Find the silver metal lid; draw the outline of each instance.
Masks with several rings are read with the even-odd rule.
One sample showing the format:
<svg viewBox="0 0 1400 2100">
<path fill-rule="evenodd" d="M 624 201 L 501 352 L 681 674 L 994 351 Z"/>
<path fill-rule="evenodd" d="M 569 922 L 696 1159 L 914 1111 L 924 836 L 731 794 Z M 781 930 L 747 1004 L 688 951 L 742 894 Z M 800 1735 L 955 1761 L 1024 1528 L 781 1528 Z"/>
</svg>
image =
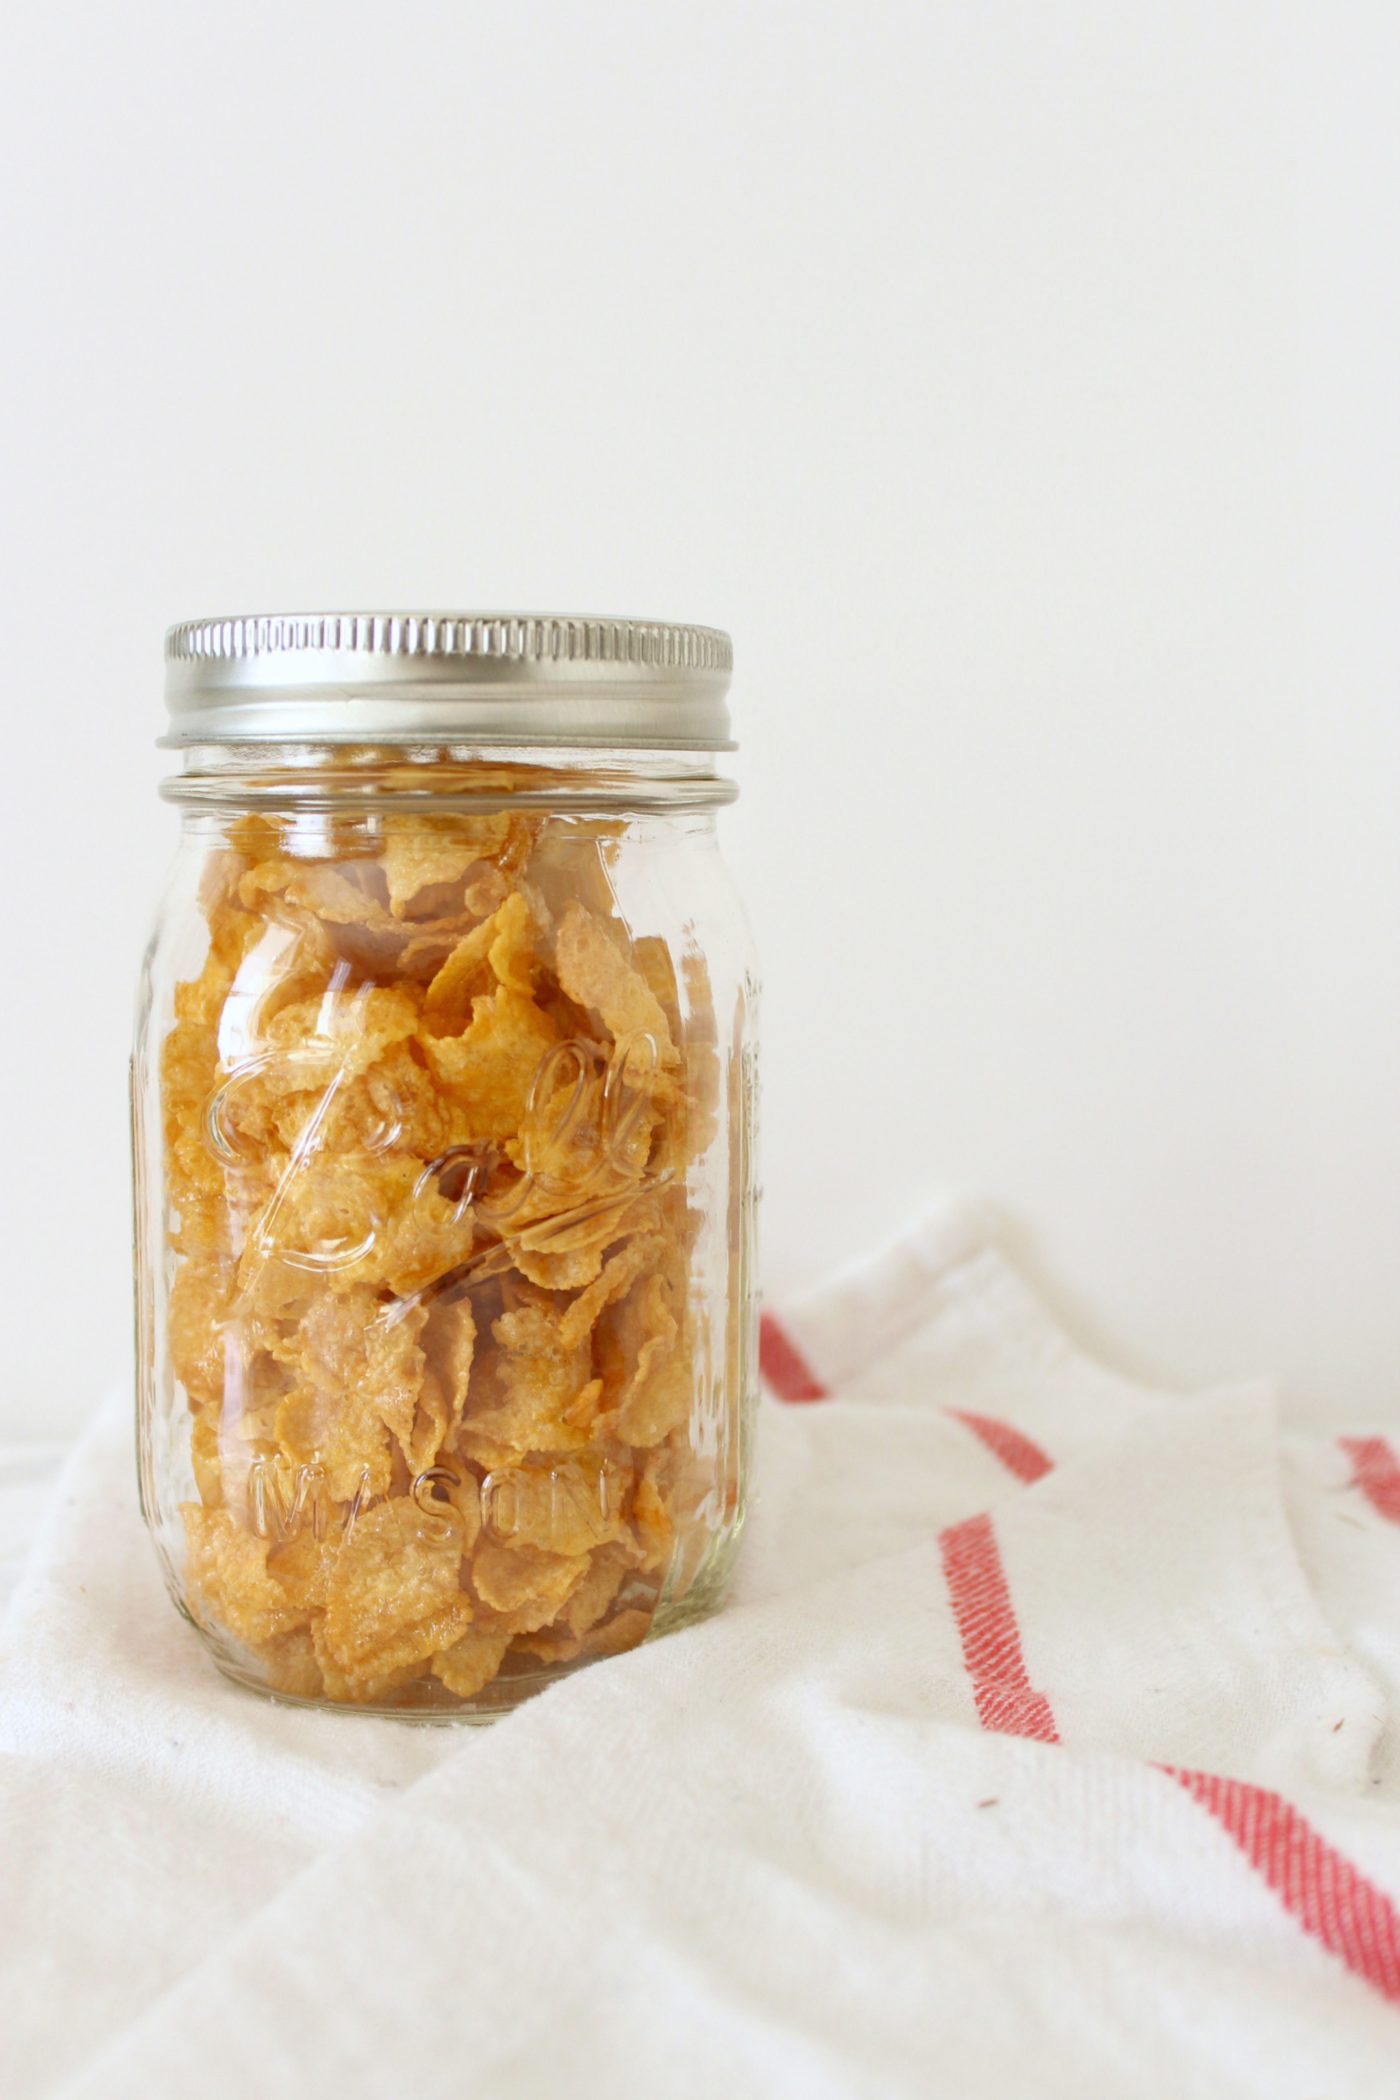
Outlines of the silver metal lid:
<svg viewBox="0 0 1400 2100">
<path fill-rule="evenodd" d="M 726 698 L 732 666 L 731 639 L 716 629 L 623 619 L 544 614 L 379 612 L 261 615 L 194 621 L 171 628 L 166 639 L 167 745 L 259 741 L 473 744 L 715 750 L 732 748 Z"/>
</svg>

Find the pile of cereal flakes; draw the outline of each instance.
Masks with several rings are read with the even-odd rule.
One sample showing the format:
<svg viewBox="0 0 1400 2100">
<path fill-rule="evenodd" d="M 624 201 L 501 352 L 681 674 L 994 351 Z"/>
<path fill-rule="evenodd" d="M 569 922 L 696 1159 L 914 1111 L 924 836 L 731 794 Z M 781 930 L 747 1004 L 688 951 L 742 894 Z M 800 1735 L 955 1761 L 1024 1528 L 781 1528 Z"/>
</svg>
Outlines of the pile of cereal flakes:
<svg viewBox="0 0 1400 2100">
<path fill-rule="evenodd" d="M 241 1672 L 288 1696 L 412 1707 L 471 1701 L 495 1680 L 629 1648 L 649 1630 L 660 1585 L 702 1554 L 724 1492 L 690 1435 L 698 1340 L 688 1281 L 699 1216 L 686 1176 L 715 1133 L 718 1060 L 704 964 L 656 939 L 628 934 L 609 878 L 626 826 L 511 809 L 326 823 L 308 848 L 305 820 L 242 815 L 208 860 L 201 894 L 210 947 L 200 975 L 178 986 L 161 1066 L 171 1282 L 166 1348 L 188 1405 L 196 1499 L 183 1503 L 188 1607 Z"/>
</svg>

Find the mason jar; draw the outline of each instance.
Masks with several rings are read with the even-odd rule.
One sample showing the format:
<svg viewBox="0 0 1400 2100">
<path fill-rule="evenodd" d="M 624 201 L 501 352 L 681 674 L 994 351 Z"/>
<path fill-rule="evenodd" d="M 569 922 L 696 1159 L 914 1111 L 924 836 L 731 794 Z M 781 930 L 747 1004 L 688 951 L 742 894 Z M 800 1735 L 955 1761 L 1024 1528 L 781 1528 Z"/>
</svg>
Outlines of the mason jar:
<svg viewBox="0 0 1400 2100">
<path fill-rule="evenodd" d="M 282 1699 L 420 1717 L 489 1718 L 587 1662 L 616 1654 L 710 1612 L 724 1592 L 743 1522 L 755 1374 L 755 979 L 743 917 L 716 844 L 716 811 L 737 792 L 715 769 L 728 741 L 729 640 L 711 629 L 609 619 L 405 614 L 249 617 L 178 626 L 167 638 L 168 737 L 181 766 L 162 792 L 181 809 L 181 838 L 142 978 L 133 1069 L 141 1499 L 174 1599 L 228 1677 Z"/>
</svg>

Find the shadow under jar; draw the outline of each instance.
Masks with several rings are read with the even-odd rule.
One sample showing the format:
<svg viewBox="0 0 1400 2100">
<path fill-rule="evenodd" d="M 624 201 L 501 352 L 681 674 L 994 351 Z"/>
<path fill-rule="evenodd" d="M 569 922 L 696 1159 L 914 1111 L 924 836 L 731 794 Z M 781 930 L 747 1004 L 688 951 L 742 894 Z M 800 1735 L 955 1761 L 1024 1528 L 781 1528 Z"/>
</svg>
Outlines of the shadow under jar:
<svg viewBox="0 0 1400 2100">
<path fill-rule="evenodd" d="M 534 616 L 333 615 L 204 622 L 171 631 L 166 696 L 184 770 L 163 789 L 183 809 L 181 841 L 142 979 L 133 1070 L 140 1472 L 143 1507 L 175 1598 L 231 1678 L 275 1697 L 425 1718 L 489 1719 L 587 1660 L 615 1654 L 712 1610 L 727 1582 L 743 1518 L 755 1370 L 755 983 L 744 920 L 715 844 L 715 810 L 735 792 L 713 769 L 727 742 L 728 639 L 712 630 Z"/>
</svg>

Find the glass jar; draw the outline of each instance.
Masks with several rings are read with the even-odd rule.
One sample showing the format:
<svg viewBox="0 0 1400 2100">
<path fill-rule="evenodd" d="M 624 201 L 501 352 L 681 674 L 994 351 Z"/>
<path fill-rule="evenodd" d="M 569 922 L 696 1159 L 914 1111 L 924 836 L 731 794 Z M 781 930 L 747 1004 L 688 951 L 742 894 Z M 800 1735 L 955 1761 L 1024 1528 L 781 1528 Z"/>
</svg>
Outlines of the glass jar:
<svg viewBox="0 0 1400 2100">
<path fill-rule="evenodd" d="M 279 1698 L 429 1718 L 489 1718 L 588 1660 L 617 1653 L 711 1611 L 724 1589 L 742 1525 L 755 1377 L 755 982 L 742 915 L 717 850 L 714 812 L 736 792 L 714 769 L 727 740 L 728 641 L 713 630 L 519 616 L 360 615 L 205 622 L 171 631 L 166 696 L 184 769 L 162 790 L 183 809 L 180 845 L 143 975 L 133 1069 L 141 1493 L 173 1595 L 229 1677 Z"/>
</svg>

